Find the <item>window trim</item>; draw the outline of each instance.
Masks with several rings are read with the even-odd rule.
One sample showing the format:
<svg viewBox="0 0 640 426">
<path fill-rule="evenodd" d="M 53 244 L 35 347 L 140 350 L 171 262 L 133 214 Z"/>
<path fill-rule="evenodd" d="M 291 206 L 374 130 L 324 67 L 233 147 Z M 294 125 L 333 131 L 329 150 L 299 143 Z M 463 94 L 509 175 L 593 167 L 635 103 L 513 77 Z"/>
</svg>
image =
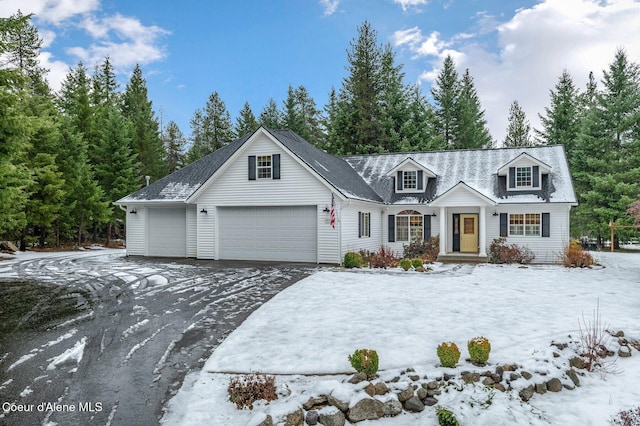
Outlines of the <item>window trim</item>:
<svg viewBox="0 0 640 426">
<path fill-rule="evenodd" d="M 422 170 L 416 169 L 409 170 L 398 170 L 396 176 L 395 193 L 419 193 L 423 192 L 425 187 L 426 187 L 425 174 Z M 400 182 L 402 189 L 397 188 Z M 411 187 L 407 187 L 407 183 L 411 183 Z"/>
<path fill-rule="evenodd" d="M 273 173 L 273 155 L 256 155 L 256 177 L 258 180 L 265 179 L 272 179 Z M 268 158 L 268 166 L 264 165 L 261 165 L 261 158 L 263 162 Z M 261 175 L 261 171 L 266 173 L 263 174 L 265 175 Z"/>
<path fill-rule="evenodd" d="M 412 235 L 412 230 L 419 229 L 419 232 L 413 231 L 414 237 L 418 235 L 422 238 L 424 237 L 424 215 L 414 210 L 404 210 L 395 215 L 395 242 L 407 242 L 409 243 L 413 240 Z M 400 229 L 406 227 L 406 231 L 407 239 L 400 239 Z M 398 219 L 406 219 L 406 225 L 398 225 Z M 420 226 L 414 223 L 412 226 L 412 218 L 415 222 L 419 220 Z M 404 229 L 402 231 L 404 234 Z"/>
<path fill-rule="evenodd" d="M 371 237 L 371 212 L 358 212 L 359 216 L 359 221 L 358 219 L 359 227 L 359 238 L 367 238 Z"/>
<path fill-rule="evenodd" d="M 508 235 L 515 237 L 542 237 L 543 220 L 542 213 L 509 213 L 508 222 Z M 517 223 L 513 222 L 517 219 Z M 518 232 L 514 232 L 515 229 Z"/>
</svg>

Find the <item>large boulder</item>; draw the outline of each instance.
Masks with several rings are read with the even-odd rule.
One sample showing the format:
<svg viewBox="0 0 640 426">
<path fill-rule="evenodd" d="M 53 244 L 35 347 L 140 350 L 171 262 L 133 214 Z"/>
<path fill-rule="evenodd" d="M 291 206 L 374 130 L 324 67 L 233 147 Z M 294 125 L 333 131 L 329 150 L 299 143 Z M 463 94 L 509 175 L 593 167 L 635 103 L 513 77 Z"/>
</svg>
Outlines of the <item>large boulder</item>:
<svg viewBox="0 0 640 426">
<path fill-rule="evenodd" d="M 405 410 L 412 412 L 420 412 L 424 410 L 425 406 L 418 396 L 414 396 L 408 400 L 404 403 L 404 406 Z"/>
<path fill-rule="evenodd" d="M 396 399 L 391 398 L 385 402 L 384 403 L 384 416 L 387 417 L 393 417 L 398 415 L 403 412 L 403 407 L 401 403 Z"/>
<path fill-rule="evenodd" d="M 319 413 L 319 423 L 325 426 L 344 426 L 346 421 L 344 413 L 335 407 L 331 406 L 322 409 Z"/>
<path fill-rule="evenodd" d="M 376 420 L 384 416 L 384 404 L 379 400 L 371 398 L 364 398 L 348 409 L 347 418 L 354 423 L 366 420 Z"/>
<path fill-rule="evenodd" d="M 16 245 L 9 241 L 0 241 L 0 250 L 14 253 L 18 251 L 18 249 Z"/>
</svg>

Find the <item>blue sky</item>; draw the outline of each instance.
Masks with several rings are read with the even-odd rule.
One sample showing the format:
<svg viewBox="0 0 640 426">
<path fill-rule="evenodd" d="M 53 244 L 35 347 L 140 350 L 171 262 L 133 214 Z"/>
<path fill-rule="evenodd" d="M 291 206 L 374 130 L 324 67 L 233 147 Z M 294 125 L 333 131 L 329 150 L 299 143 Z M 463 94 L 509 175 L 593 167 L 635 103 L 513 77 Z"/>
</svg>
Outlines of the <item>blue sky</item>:
<svg viewBox="0 0 640 426">
<path fill-rule="evenodd" d="M 34 22 L 44 40 L 41 63 L 50 69 L 49 80 L 54 89 L 58 88 L 66 73 L 81 60 L 91 69 L 108 55 L 116 67 L 123 88 L 136 62 L 141 65 L 153 105 L 165 125 L 169 119 L 177 122 L 184 134 L 190 135 L 189 120 L 197 108 L 203 108 L 210 94 L 217 90 L 234 119 L 246 100 L 257 116 L 271 97 L 281 106 L 289 85 L 306 87 L 321 109 L 332 87 L 339 88 L 346 74 L 347 50 L 363 21 L 368 20 L 377 31 L 380 43 L 391 43 L 405 72 L 407 83 L 420 83 L 426 94 L 446 55 L 452 54 L 461 74 L 468 67 L 474 80 L 494 139 L 502 140 L 506 127 L 509 106 L 514 99 L 520 103 L 534 128 L 539 124 L 538 116 L 549 104 L 549 90 L 553 89 L 563 69 L 568 69 L 580 90 L 585 86 L 589 71 L 594 71 L 598 79 L 612 60 L 616 49 L 623 46 L 632 61 L 640 63 L 640 2 L 632 0 L 350 0 L 239 0 L 235 1 L 175 0 L 134 1 L 128 0 L 28 0 L 0 0 L 0 16 L 9 16 L 20 8 L 23 13 L 35 13 Z"/>
</svg>

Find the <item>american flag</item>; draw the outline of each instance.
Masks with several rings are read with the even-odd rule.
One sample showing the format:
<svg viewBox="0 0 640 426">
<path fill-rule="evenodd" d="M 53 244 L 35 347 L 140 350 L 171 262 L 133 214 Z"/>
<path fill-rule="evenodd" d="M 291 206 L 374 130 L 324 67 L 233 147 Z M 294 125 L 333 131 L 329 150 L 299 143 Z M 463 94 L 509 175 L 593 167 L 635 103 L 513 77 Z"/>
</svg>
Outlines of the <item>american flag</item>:
<svg viewBox="0 0 640 426">
<path fill-rule="evenodd" d="M 333 229 L 335 229 L 336 216 L 335 207 L 335 200 L 333 192 L 332 194 L 331 204 L 330 215 L 330 223 Z"/>
</svg>

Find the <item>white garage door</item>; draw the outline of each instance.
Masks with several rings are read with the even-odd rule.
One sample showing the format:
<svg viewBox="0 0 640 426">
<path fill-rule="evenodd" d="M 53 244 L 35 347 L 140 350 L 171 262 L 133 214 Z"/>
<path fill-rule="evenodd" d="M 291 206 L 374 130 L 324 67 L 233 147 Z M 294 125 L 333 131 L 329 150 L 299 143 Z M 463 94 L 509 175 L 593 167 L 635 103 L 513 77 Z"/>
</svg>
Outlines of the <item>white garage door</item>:
<svg viewBox="0 0 640 426">
<path fill-rule="evenodd" d="M 317 259 L 317 214 L 315 206 L 296 206 L 292 207 L 227 207 L 219 209 L 220 259 L 311 262 L 315 263 Z"/>
<path fill-rule="evenodd" d="M 148 237 L 148 256 L 154 256 L 179 257 L 186 257 L 186 212 L 185 208 L 150 208 L 148 211 L 147 233 Z"/>
</svg>

